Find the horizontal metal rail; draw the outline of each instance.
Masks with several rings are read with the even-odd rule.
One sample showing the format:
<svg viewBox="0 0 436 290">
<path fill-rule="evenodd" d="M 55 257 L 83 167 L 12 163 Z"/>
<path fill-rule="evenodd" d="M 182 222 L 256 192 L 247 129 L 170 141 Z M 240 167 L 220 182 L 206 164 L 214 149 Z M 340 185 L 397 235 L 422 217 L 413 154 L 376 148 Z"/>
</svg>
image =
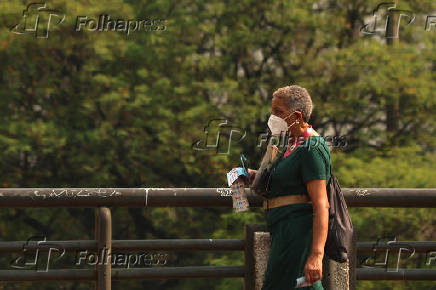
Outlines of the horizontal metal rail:
<svg viewBox="0 0 436 290">
<path fill-rule="evenodd" d="M 89 269 L 54 269 L 45 272 L 41 271 L 29 270 L 0 270 L 0 281 L 4 282 L 35 281 L 49 281 L 58 280 L 67 281 L 90 280 L 96 280 L 97 276 L 97 271 Z"/>
<path fill-rule="evenodd" d="M 364 253 L 372 253 L 376 249 L 381 251 L 389 249 L 395 251 L 395 250 L 406 249 L 413 250 L 417 253 L 426 253 L 430 251 L 436 251 L 436 241 L 399 241 L 395 242 L 357 242 L 357 254 Z"/>
<path fill-rule="evenodd" d="M 117 269 L 112 267 L 111 274 L 112 280 L 124 280 L 128 279 L 141 280 L 164 279 L 179 278 L 220 277 L 244 277 L 244 266 L 186 266 L 184 267 L 165 267 L 143 268 Z M 96 280 L 97 275 L 97 271 L 92 269 L 57 269 L 44 272 L 40 272 L 32 270 L 0 270 L 0 281 L 45 281 L 62 280 L 66 281 L 85 280 Z"/>
<path fill-rule="evenodd" d="M 233 207 L 230 188 L 2 188 L 0 192 L 0 207 L 100 207 L 187 207 Z M 111 268 L 109 263 L 108 275 L 93 269 L 55 269 L 44 272 L 32 270 L 0 270 L 0 281 L 6 281 L 97 280 L 105 280 L 105 286 L 101 283 L 96 284 L 98 289 L 110 289 L 110 280 L 135 279 L 139 280 L 204 277 L 246 277 L 246 266 L 207 266 L 131 268 L 127 269 Z M 348 206 L 365 207 L 405 207 L 436 208 L 436 189 L 372 188 L 342 188 Z M 208 251 L 219 250 L 242 250 L 246 256 L 247 248 L 246 240 L 224 239 L 167 239 L 145 240 L 110 240 L 111 251 L 147 251 L 164 250 L 168 251 L 191 250 L 204 250 Z M 47 251 L 54 246 L 68 251 L 81 250 L 97 250 L 107 245 L 107 238 L 99 242 L 95 240 L 61 241 L 34 241 L 0 242 L 0 253 L 10 253 L 35 250 Z M 356 276 L 357 280 L 436 280 L 436 269 L 400 269 L 396 272 L 378 268 L 356 268 Z M 357 253 L 370 253 L 376 250 L 398 250 L 405 248 L 420 253 L 436 250 L 436 242 L 394 241 L 390 242 L 357 242 Z M 247 188 L 246 190 L 251 207 L 258 207 L 262 205 L 263 198 L 254 194 Z"/>
<path fill-rule="evenodd" d="M 205 250 L 209 251 L 218 250 L 229 250 L 231 251 L 244 250 L 245 241 L 241 239 L 155 239 L 153 240 L 112 240 L 112 251 L 143 251 L 164 250 L 168 251 L 191 250 Z M 34 250 L 47 251 L 55 245 L 67 251 L 84 250 L 97 250 L 97 241 L 87 240 L 78 240 L 76 241 L 46 241 L 42 242 L 34 241 L 14 241 L 8 242 L 4 241 L 0 242 L 0 253 L 7 253 L 22 252 L 25 247 L 27 251 L 36 251 Z"/>
<path fill-rule="evenodd" d="M 0 207 L 98 207 L 102 206 L 117 207 L 233 207 L 230 188 L 1 188 L 0 193 Z M 343 193 L 348 206 L 357 207 L 411 207 L 436 208 L 436 189 L 394 188 L 343 188 Z M 251 207 L 261 207 L 263 198 L 252 193 L 250 189 L 246 188 Z"/>
<path fill-rule="evenodd" d="M 359 280 L 429 280 L 431 281 L 436 280 L 436 269 L 398 269 L 398 271 L 392 270 L 386 271 L 386 269 L 361 268 L 360 268 L 356 268 L 356 279 Z"/>
<path fill-rule="evenodd" d="M 144 250 L 164 250 L 168 251 L 191 250 L 203 250 L 212 251 L 216 250 L 223 251 L 240 251 L 244 250 L 245 242 L 243 239 L 155 239 L 153 240 L 114 240 L 112 245 L 112 249 L 125 251 Z"/>
<path fill-rule="evenodd" d="M 230 277 L 244 277 L 245 273 L 244 270 L 244 266 L 187 266 L 183 267 L 166 267 L 144 268 L 118 269 L 113 269 L 112 278 L 114 280 L 118 280 L 133 279 L 137 280 L 160 279 L 183 278 L 196 278 L 207 277 L 214 278 L 221 277 L 219 278 Z"/>
<path fill-rule="evenodd" d="M 144 251 L 163 250 L 170 251 L 191 250 L 199 251 L 197 250 L 211 251 L 215 250 L 222 251 L 240 251 L 244 250 L 245 240 L 241 239 L 155 239 L 151 240 L 112 240 L 112 251 Z M 55 245 L 67 251 L 86 250 L 97 250 L 97 241 L 89 240 L 78 240 L 76 241 L 45 241 L 41 243 L 34 241 L 0 241 L 0 253 L 13 253 L 22 252 L 24 248 L 29 251 L 33 251 L 38 250 L 43 251 L 47 251 Z M 430 251 L 436 251 L 436 241 L 414 241 L 384 242 L 377 242 L 357 242 L 357 253 L 372 253 L 375 249 L 383 251 L 384 250 L 414 249 L 416 253 L 426 253 Z"/>
<path fill-rule="evenodd" d="M 112 280 L 122 280 L 129 279 L 142 280 L 203 277 L 244 277 L 244 266 L 186 266 L 184 267 L 162 267 L 148 268 L 112 269 Z M 46 272 L 39 272 L 32 270 L 0 270 L 0 281 L 43 281 L 62 280 L 66 281 L 87 280 L 96 280 L 96 270 L 88 269 L 54 269 Z M 356 280 L 436 280 L 436 270 L 432 269 L 402 269 L 386 271 L 386 269 L 362 268 L 356 268 Z"/>
</svg>

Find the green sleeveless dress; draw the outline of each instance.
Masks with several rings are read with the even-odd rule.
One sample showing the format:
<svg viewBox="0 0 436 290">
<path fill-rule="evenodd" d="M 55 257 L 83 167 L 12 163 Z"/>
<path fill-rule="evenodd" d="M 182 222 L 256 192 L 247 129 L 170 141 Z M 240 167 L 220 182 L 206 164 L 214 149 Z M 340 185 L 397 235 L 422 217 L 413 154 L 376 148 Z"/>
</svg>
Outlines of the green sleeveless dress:
<svg viewBox="0 0 436 290">
<path fill-rule="evenodd" d="M 313 209 L 311 203 L 299 203 L 273 208 L 266 212 L 267 227 L 271 234 L 271 247 L 264 279 L 262 290 L 315 289 L 324 289 L 320 280 L 309 287 L 295 288 L 297 278 L 304 276 L 304 267 L 312 249 L 313 231 Z M 268 198 L 279 196 L 297 194 L 307 194 L 306 181 L 317 179 L 326 179 L 327 184 L 330 178 L 330 155 L 329 148 L 322 136 L 312 136 L 304 141 L 295 151 L 285 158 L 277 159 L 274 163 L 271 178 L 271 189 Z"/>
</svg>

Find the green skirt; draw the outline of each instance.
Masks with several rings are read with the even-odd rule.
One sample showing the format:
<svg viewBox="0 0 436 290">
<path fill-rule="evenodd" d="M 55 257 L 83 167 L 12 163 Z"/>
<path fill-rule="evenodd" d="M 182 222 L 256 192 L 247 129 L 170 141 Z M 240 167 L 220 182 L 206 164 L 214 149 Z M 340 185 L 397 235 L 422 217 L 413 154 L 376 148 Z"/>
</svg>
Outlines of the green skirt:
<svg viewBox="0 0 436 290">
<path fill-rule="evenodd" d="M 267 227 L 271 234 L 271 247 L 264 279 L 262 290 L 278 290 L 301 289 L 324 290 L 321 281 L 318 281 L 312 285 L 307 287 L 295 288 L 297 278 L 304 276 L 304 268 L 307 260 L 311 252 L 313 236 L 313 211 L 312 204 L 293 204 L 289 205 L 270 209 L 266 214 Z"/>
</svg>

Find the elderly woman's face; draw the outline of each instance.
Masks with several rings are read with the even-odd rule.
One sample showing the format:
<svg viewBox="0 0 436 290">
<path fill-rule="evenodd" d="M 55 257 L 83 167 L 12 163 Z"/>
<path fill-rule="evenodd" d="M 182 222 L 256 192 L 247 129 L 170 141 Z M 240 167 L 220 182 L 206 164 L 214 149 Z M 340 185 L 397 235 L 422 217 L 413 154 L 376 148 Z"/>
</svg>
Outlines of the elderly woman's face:
<svg viewBox="0 0 436 290">
<path fill-rule="evenodd" d="M 285 101 L 281 98 L 273 97 L 272 100 L 272 114 L 282 118 L 284 119 L 285 118 L 291 113 L 284 102 Z"/>
</svg>

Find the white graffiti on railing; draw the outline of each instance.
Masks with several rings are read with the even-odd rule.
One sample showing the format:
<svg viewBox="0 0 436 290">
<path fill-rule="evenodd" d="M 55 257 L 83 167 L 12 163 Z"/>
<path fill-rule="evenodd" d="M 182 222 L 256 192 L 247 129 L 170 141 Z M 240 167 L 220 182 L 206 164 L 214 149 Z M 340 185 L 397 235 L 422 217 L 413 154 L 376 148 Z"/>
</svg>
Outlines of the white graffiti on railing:
<svg viewBox="0 0 436 290">
<path fill-rule="evenodd" d="M 99 188 L 97 189 L 52 189 L 49 192 L 45 191 L 41 191 L 37 190 L 33 191 L 32 199 L 36 198 L 40 198 L 44 199 L 49 198 L 55 198 L 68 197 L 72 198 L 89 197 L 99 197 L 103 198 L 115 196 L 120 196 L 123 194 L 115 189 Z"/>
<path fill-rule="evenodd" d="M 368 190 L 364 189 L 355 189 L 353 190 L 356 194 L 356 195 L 360 197 L 363 196 L 369 195 L 371 193 Z"/>
<path fill-rule="evenodd" d="M 231 189 L 227 188 L 218 188 L 216 189 L 217 193 L 219 193 L 221 197 L 226 196 L 232 196 L 232 192 Z"/>
</svg>

